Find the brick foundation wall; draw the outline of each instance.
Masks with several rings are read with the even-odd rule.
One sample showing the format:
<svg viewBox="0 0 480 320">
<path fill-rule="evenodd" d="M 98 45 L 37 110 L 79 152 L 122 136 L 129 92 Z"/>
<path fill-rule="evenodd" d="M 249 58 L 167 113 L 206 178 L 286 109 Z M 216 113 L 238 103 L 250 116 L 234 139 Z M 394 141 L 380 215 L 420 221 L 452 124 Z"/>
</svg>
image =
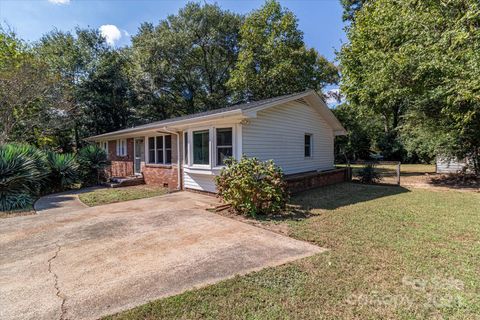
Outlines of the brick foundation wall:
<svg viewBox="0 0 480 320">
<path fill-rule="evenodd" d="M 121 177 L 130 176 L 134 175 L 134 138 L 127 138 L 127 156 L 117 156 L 116 151 L 116 140 L 112 140 L 108 141 L 108 158 L 111 162 L 111 166 L 107 171 L 110 177 Z"/>
<path fill-rule="evenodd" d="M 142 169 L 144 180 L 146 184 L 156 185 L 168 187 L 171 190 L 177 189 L 178 181 L 177 166 L 169 166 L 147 165 L 143 165 Z"/>
<path fill-rule="evenodd" d="M 336 169 L 328 171 L 320 172 L 312 172 L 308 173 L 298 174 L 287 176 L 285 178 L 289 192 L 293 194 L 307 190 L 319 187 L 347 181 L 349 180 L 348 168 L 343 168 L 341 169 Z"/>
</svg>

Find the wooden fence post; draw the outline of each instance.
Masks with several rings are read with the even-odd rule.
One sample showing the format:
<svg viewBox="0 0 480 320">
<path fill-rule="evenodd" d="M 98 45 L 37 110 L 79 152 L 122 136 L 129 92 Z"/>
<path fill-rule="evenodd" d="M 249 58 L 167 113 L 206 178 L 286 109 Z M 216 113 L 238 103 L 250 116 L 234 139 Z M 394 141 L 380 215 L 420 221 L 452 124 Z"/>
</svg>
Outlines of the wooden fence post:
<svg viewBox="0 0 480 320">
<path fill-rule="evenodd" d="M 397 185 L 401 186 L 400 185 L 400 177 L 401 169 L 400 171 L 401 167 L 401 162 L 398 162 L 397 167 Z"/>
</svg>

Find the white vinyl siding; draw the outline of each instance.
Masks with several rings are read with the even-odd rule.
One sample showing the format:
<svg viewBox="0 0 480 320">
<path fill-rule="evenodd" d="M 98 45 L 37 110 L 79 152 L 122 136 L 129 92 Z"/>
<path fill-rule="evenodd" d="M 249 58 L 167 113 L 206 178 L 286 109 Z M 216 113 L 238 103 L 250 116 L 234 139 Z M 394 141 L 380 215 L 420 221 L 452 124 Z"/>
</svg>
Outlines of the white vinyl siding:
<svg viewBox="0 0 480 320">
<path fill-rule="evenodd" d="M 216 187 L 214 179 L 215 177 L 214 175 L 206 174 L 200 174 L 184 172 L 184 187 L 189 189 L 200 190 L 211 192 L 216 192 Z"/>
<path fill-rule="evenodd" d="M 258 112 L 257 117 L 249 120 L 249 124 L 242 126 L 243 154 L 249 157 L 256 157 L 263 161 L 271 159 L 284 170 L 284 173 L 289 174 L 320 170 L 334 169 L 334 134 L 332 129 L 316 110 L 304 104 L 296 102 L 290 102 Z M 305 157 L 305 133 L 312 135 L 311 157 Z"/>
</svg>

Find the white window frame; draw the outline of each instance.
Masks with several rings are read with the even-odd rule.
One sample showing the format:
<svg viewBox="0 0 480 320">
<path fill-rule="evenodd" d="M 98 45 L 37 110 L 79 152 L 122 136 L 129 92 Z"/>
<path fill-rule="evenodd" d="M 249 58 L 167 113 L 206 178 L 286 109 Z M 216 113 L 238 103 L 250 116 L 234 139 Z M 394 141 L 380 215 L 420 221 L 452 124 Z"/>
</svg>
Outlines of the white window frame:
<svg viewBox="0 0 480 320">
<path fill-rule="evenodd" d="M 213 127 L 200 127 L 189 130 L 189 159 L 190 167 L 211 169 L 212 165 L 212 147 L 213 131 Z M 193 141 L 193 133 L 198 131 L 208 131 L 209 135 L 208 149 L 209 151 L 209 160 L 208 164 L 194 164 L 193 153 L 194 144 Z"/>
<path fill-rule="evenodd" d="M 103 141 L 98 141 L 97 143 L 98 147 L 105 151 L 107 154 L 108 156 L 108 141 L 106 140 L 101 140 Z"/>
<path fill-rule="evenodd" d="M 122 156 L 122 157 L 127 155 L 127 139 L 117 139 L 116 142 L 116 155 L 118 156 Z"/>
<path fill-rule="evenodd" d="M 213 170 L 221 170 L 225 165 L 217 165 L 216 154 L 217 147 L 216 144 L 216 129 L 232 128 L 232 157 L 238 159 L 241 155 L 241 143 L 242 145 L 241 136 L 241 128 L 239 124 L 233 123 L 227 123 L 216 126 L 202 126 L 189 128 L 183 132 L 187 134 L 188 138 L 186 149 L 188 153 L 187 159 L 184 158 L 184 164 L 185 168 L 190 169 Z M 202 165 L 200 164 L 193 164 L 193 132 L 198 131 L 202 131 L 205 130 L 209 130 L 209 164 Z M 185 141 L 183 141 L 184 146 L 183 152 L 185 152 Z"/>
<path fill-rule="evenodd" d="M 303 142 L 303 152 L 304 158 L 312 158 L 313 156 L 313 134 L 309 133 L 304 133 Z M 308 155 L 309 156 L 305 155 L 305 146 L 306 148 L 305 140 L 305 136 L 309 136 L 310 138 L 310 146 L 309 144 L 310 150 L 310 154 Z"/>
<path fill-rule="evenodd" d="M 146 165 L 165 165 L 169 166 L 172 165 L 173 151 L 172 144 L 173 146 L 173 135 L 169 134 L 164 134 L 160 135 L 150 136 L 146 137 Z M 162 147 L 163 153 L 162 151 L 163 157 L 162 162 L 158 162 L 158 157 L 157 138 L 161 137 L 162 139 Z M 150 149 L 150 145 L 149 141 L 150 137 L 154 139 L 154 160 L 152 163 L 150 160 L 150 151 L 153 149 Z M 165 139 L 166 136 L 170 136 L 171 141 L 170 148 L 166 148 Z M 168 150 L 170 150 L 171 156 L 171 161 L 168 163 L 166 163 L 166 157 L 167 159 L 166 152 Z"/>
<path fill-rule="evenodd" d="M 215 149 L 215 156 L 214 154 L 215 160 L 215 166 L 218 167 L 223 167 L 226 165 L 222 164 L 218 164 L 218 149 L 221 148 L 231 148 L 232 150 L 232 157 L 235 157 L 234 150 L 235 137 L 234 134 L 235 127 L 233 126 L 221 126 L 219 127 L 215 127 L 214 129 L 215 135 L 214 139 L 215 138 L 214 142 L 215 146 L 214 151 Z M 217 130 L 220 129 L 231 129 L 232 133 L 232 144 L 230 145 L 217 145 Z"/>
</svg>

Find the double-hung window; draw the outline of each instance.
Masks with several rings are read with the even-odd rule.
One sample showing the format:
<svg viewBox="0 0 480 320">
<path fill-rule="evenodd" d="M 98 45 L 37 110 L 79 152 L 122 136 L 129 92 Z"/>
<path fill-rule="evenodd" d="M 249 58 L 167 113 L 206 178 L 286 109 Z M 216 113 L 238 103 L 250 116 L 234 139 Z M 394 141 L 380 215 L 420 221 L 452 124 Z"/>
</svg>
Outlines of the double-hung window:
<svg viewBox="0 0 480 320">
<path fill-rule="evenodd" d="M 189 162 L 188 161 L 188 132 L 184 132 L 184 162 L 187 166 Z"/>
<path fill-rule="evenodd" d="M 192 149 L 193 157 L 193 165 L 206 165 L 210 164 L 210 160 L 209 142 L 210 138 L 208 129 L 205 130 L 193 131 L 192 135 L 193 137 L 193 151 Z"/>
<path fill-rule="evenodd" d="M 149 137 L 148 140 L 148 163 L 153 164 L 171 164 L 172 152 L 171 135 L 163 135 L 165 136 Z"/>
<path fill-rule="evenodd" d="M 221 166 L 225 164 L 224 161 L 228 158 L 233 156 L 233 149 L 232 128 L 216 128 L 216 165 Z"/>
<path fill-rule="evenodd" d="M 117 156 L 126 156 L 127 154 L 127 143 L 126 139 L 118 139 L 116 142 L 116 152 Z"/>
<path fill-rule="evenodd" d="M 101 141 L 97 143 L 98 147 L 105 151 L 108 155 L 108 141 Z"/>
<path fill-rule="evenodd" d="M 312 135 L 310 134 L 305 134 L 304 139 L 304 156 L 307 157 L 311 157 L 312 155 Z"/>
</svg>

